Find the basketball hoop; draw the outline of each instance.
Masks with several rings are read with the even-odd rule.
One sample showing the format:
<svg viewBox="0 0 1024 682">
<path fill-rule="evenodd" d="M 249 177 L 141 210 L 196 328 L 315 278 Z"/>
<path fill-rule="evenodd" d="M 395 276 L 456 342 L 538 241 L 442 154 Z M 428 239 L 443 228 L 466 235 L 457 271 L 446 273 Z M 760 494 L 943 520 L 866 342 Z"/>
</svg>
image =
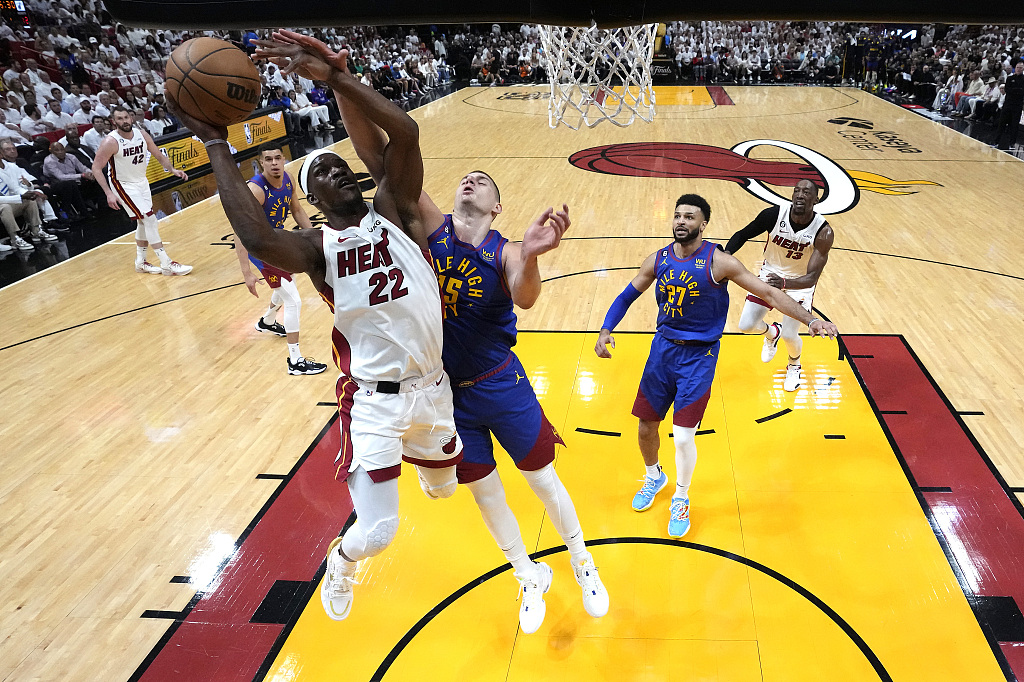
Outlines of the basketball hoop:
<svg viewBox="0 0 1024 682">
<path fill-rule="evenodd" d="M 629 126 L 637 117 L 651 123 L 655 113 L 655 99 L 652 87 L 651 68 L 656 38 L 657 23 L 613 29 L 600 29 L 593 25 L 589 27 L 567 27 L 539 25 L 543 48 L 549 62 L 550 99 L 549 104 L 549 126 L 555 129 L 560 122 L 576 131 L 582 126 L 592 127 L 605 120 L 621 127 Z"/>
</svg>

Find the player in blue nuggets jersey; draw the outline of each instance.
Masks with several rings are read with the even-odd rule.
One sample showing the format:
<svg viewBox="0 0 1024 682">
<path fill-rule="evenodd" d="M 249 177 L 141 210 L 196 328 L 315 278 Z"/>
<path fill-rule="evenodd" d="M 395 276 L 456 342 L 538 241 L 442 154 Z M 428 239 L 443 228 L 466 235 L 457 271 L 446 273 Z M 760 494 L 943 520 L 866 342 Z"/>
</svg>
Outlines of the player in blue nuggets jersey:
<svg viewBox="0 0 1024 682">
<path fill-rule="evenodd" d="M 270 306 L 254 327 L 259 331 L 286 337 L 289 355 L 287 363 L 288 373 L 293 375 L 318 374 L 326 371 L 327 365 L 302 356 L 299 349 L 299 324 L 301 305 L 301 297 L 290 273 L 281 270 L 250 256 L 242 244 L 237 240 L 235 246 L 246 287 L 257 298 L 257 279 L 250 266 L 250 261 L 259 270 L 272 290 Z M 258 157 L 262 172 L 248 181 L 248 187 L 262 206 L 268 221 L 274 229 L 283 229 L 286 220 L 291 213 L 300 229 L 311 229 L 312 225 L 300 202 L 295 199 L 292 178 L 283 170 L 286 161 L 279 143 L 269 142 L 259 146 Z M 283 325 L 276 321 L 277 311 L 283 308 Z"/>
<path fill-rule="evenodd" d="M 511 349 L 516 340 L 514 304 L 527 309 L 536 303 L 542 285 L 536 257 L 557 247 L 569 221 L 567 206 L 557 212 L 550 208 L 528 227 L 521 244 L 511 243 L 490 227 L 502 208 L 498 188 L 488 173 L 473 170 L 459 181 L 452 214 L 443 214 L 425 193 L 418 208 L 423 223 L 438 226 L 429 239 L 430 254 L 438 275 L 445 310 L 443 360 L 452 385 L 456 425 L 464 444 L 463 459 L 457 468 L 458 480 L 470 489 L 492 536 L 512 566 L 521 586 L 520 627 L 529 634 L 541 627 L 546 607 L 543 596 L 550 588 L 553 572 L 549 565 L 531 561 L 514 515 L 507 503 L 493 454 L 492 434 L 510 455 L 543 505 L 568 550 L 576 579 L 581 588 L 585 610 L 595 618 L 608 613 L 608 596 L 586 544 L 573 502 L 553 466 L 556 444 L 564 444 L 545 416 L 522 365 Z M 370 124 L 364 115 L 339 98 L 343 122 L 357 153 L 376 182 L 380 180 L 385 141 L 380 130 Z"/>
<path fill-rule="evenodd" d="M 656 494 L 666 486 L 668 478 L 659 465 L 660 438 L 658 429 L 670 406 L 674 404 L 673 431 L 676 460 L 676 490 L 670 503 L 668 535 L 681 538 L 689 529 L 689 489 L 697 458 L 694 437 L 709 398 L 728 309 L 727 284 L 730 280 L 789 316 L 808 325 L 811 335 L 837 336 L 834 324 L 817 319 L 787 295 L 754 276 L 734 257 L 701 238 L 712 213 L 709 205 L 700 195 L 686 194 L 677 199 L 673 221 L 674 242 L 645 258 L 638 274 L 612 304 L 604 321 L 595 349 L 598 357 L 611 358 L 609 347 L 614 348 L 612 332 L 634 300 L 656 282 L 657 326 L 632 412 L 639 420 L 639 446 L 647 469 L 643 485 L 633 498 L 632 508 L 640 513 L 652 507 Z"/>
</svg>

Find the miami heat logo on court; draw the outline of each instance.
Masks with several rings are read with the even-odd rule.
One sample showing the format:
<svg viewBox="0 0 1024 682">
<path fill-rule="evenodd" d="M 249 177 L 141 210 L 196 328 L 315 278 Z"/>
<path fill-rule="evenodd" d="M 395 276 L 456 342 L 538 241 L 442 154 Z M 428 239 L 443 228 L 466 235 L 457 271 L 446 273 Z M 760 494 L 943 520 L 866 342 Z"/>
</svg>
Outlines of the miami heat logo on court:
<svg viewBox="0 0 1024 682">
<path fill-rule="evenodd" d="M 647 142 L 608 145 L 581 150 L 570 157 L 569 162 L 580 169 L 607 174 L 640 177 L 718 179 L 737 183 L 750 193 L 769 204 L 788 205 L 789 198 L 769 189 L 767 185 L 794 187 L 800 180 L 810 180 L 824 191 L 814 210 L 823 215 L 844 213 L 858 204 L 861 190 L 891 195 L 915 194 L 914 186 L 927 185 L 942 186 L 937 183 L 924 180 L 897 180 L 865 171 L 846 170 L 824 155 L 795 143 L 766 139 L 743 141 L 729 149 L 700 144 Z M 761 146 L 775 147 L 797 155 L 804 163 L 750 159 L 751 150 Z"/>
</svg>

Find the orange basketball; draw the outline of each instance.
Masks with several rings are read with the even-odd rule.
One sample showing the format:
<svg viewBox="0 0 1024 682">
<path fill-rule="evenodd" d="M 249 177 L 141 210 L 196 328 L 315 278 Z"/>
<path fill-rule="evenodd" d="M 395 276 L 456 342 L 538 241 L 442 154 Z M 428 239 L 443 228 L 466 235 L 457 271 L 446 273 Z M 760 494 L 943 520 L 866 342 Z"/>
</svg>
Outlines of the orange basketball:
<svg viewBox="0 0 1024 682">
<path fill-rule="evenodd" d="M 257 68 L 245 53 L 227 42 L 215 38 L 201 37 L 185 41 L 173 51 L 167 63 L 165 73 L 165 87 L 168 93 L 187 114 L 215 126 L 227 125 L 244 120 L 258 104 L 262 91 L 262 82 Z"/>
</svg>

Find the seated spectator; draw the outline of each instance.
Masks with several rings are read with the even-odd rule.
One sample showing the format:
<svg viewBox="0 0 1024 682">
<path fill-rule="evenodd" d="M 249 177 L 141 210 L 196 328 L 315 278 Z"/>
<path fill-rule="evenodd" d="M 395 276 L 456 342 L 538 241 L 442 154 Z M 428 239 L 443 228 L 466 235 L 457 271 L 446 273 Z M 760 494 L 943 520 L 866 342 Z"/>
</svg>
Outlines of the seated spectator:
<svg viewBox="0 0 1024 682">
<path fill-rule="evenodd" d="M 54 98 L 55 96 L 53 92 L 55 90 L 59 91 L 59 96 L 55 97 L 60 101 L 67 96 L 67 92 L 57 84 L 51 81 L 49 73 L 45 71 L 40 71 L 40 82 L 35 88 L 38 102 L 42 103 Z"/>
<path fill-rule="evenodd" d="M 92 108 L 92 100 L 82 97 L 79 104 L 80 108 L 72 114 L 72 118 L 73 122 L 83 125 L 87 124 L 91 124 L 93 119 L 97 114 Z"/>
<path fill-rule="evenodd" d="M 43 118 L 54 126 L 54 129 L 62 129 L 74 122 L 71 116 L 63 112 L 62 105 L 60 100 L 53 99 L 48 102 L 48 110 L 46 114 Z"/>
<path fill-rule="evenodd" d="M 148 109 L 149 107 L 139 97 L 134 89 L 126 92 L 125 95 L 123 105 L 130 110 L 133 111 L 137 109 Z"/>
<path fill-rule="evenodd" d="M 283 89 L 280 85 L 272 86 L 271 93 L 267 101 L 267 106 L 272 107 L 282 107 L 284 110 L 286 129 L 290 134 L 300 128 L 301 121 L 299 117 L 292 109 L 292 101 L 289 97 L 285 95 Z"/>
<path fill-rule="evenodd" d="M 83 143 L 81 139 L 77 124 L 71 124 L 65 128 L 65 137 L 59 141 L 67 153 L 73 155 L 87 168 L 91 168 L 95 157 L 95 152 Z"/>
<path fill-rule="evenodd" d="M 19 250 L 28 251 L 35 249 L 30 242 L 56 241 L 57 237 L 42 229 L 42 204 L 46 202 L 46 194 L 34 187 L 35 178 L 15 163 L 17 152 L 15 145 L 9 140 L 1 140 L 0 145 L 0 218 L 9 236 L 11 247 Z M 24 222 L 24 231 L 20 228 L 17 222 L 19 218 Z M 24 232 L 24 238 L 19 232 Z"/>
<path fill-rule="evenodd" d="M 106 91 L 102 91 L 97 95 L 99 103 L 94 106 L 95 113 L 106 118 L 110 118 L 110 110 L 116 105 L 112 103 L 110 94 Z"/>
<path fill-rule="evenodd" d="M 980 70 L 975 70 L 971 72 L 970 81 L 965 92 L 957 93 L 960 96 L 955 101 L 955 111 L 951 114 L 956 117 L 961 117 L 969 114 L 974 109 L 972 104 L 976 104 L 984 92 L 985 86 L 984 78 L 982 79 Z"/>
<path fill-rule="evenodd" d="M 291 110 L 300 117 L 308 120 L 312 129 L 318 131 L 333 130 L 334 126 L 330 125 L 328 108 L 322 105 L 314 106 L 302 91 L 299 89 L 289 91 L 288 95 L 291 100 Z"/>
<path fill-rule="evenodd" d="M 989 77 L 981 93 L 976 96 L 967 96 L 961 97 L 961 102 L 956 107 L 956 112 L 952 115 L 957 116 L 963 116 L 972 121 L 977 118 L 975 115 L 978 110 L 978 104 L 984 101 L 986 96 L 992 99 L 997 99 L 999 95 L 999 88 L 995 81 L 995 77 Z"/>
<path fill-rule="evenodd" d="M 120 53 L 116 46 L 111 44 L 110 38 L 107 36 L 102 36 L 97 50 L 99 54 L 106 55 L 111 60 L 116 60 L 120 58 Z"/>
<path fill-rule="evenodd" d="M 999 84 L 993 93 L 987 92 L 978 107 L 975 114 L 975 119 L 981 121 L 995 122 L 1001 109 L 1005 99 L 1005 84 Z M 993 82 L 996 79 L 992 78 Z"/>
<path fill-rule="evenodd" d="M 20 123 L 20 126 L 23 132 L 30 137 L 52 131 L 54 128 L 53 124 L 43 120 L 41 114 L 35 104 L 30 103 L 26 103 L 23 109 L 25 115 Z"/>
<path fill-rule="evenodd" d="M 23 150 L 19 150 L 19 157 L 16 162 L 20 165 L 25 168 L 37 178 L 41 177 L 41 167 L 46 157 L 49 153 L 50 142 L 48 138 L 40 136 L 33 139 L 31 143 L 31 147 L 32 151 L 26 157 Z"/>
<path fill-rule="evenodd" d="M 94 156 L 97 152 L 102 140 L 110 131 L 107 118 L 99 115 L 94 115 L 91 120 L 93 127 L 82 135 L 82 140 L 85 145 L 91 148 Z"/>
<path fill-rule="evenodd" d="M 69 91 L 67 97 L 64 98 L 62 102 L 62 111 L 73 116 L 74 113 L 79 110 L 82 99 L 80 85 L 73 83 L 68 88 Z"/>
<path fill-rule="evenodd" d="M 7 101 L 4 97 L 0 97 L 0 139 L 10 139 L 14 140 L 15 144 L 23 144 L 30 141 L 30 137 L 26 135 L 20 126 L 21 119 L 23 118 L 22 114 Z"/>
<path fill-rule="evenodd" d="M 41 73 L 36 60 L 32 58 L 27 58 L 25 61 L 26 68 L 24 72 L 28 77 L 30 82 L 28 86 L 33 87 L 41 81 L 40 73 Z"/>
<path fill-rule="evenodd" d="M 177 124 L 168 117 L 166 107 L 160 105 L 156 105 L 153 110 L 151 119 L 145 121 L 145 125 L 151 136 L 155 138 L 168 133 L 173 132 L 177 129 Z"/>
<path fill-rule="evenodd" d="M 49 153 L 45 158 L 43 164 L 43 176 L 48 182 L 61 205 L 73 221 L 79 221 L 88 218 L 89 211 L 83 195 L 91 195 L 91 198 L 98 200 L 103 194 L 92 173 L 76 156 L 67 153 L 61 142 L 55 142 L 49 145 Z"/>
<path fill-rule="evenodd" d="M 336 126 L 341 124 L 341 116 L 337 104 L 333 98 L 333 92 L 327 87 L 325 83 L 317 81 L 308 96 L 312 104 L 326 106 L 328 109 L 330 119 Z"/>
<path fill-rule="evenodd" d="M 9 89 L 13 82 L 20 80 L 20 75 L 24 68 L 23 64 L 19 61 L 15 60 L 4 70 L 2 77 L 4 83 Z"/>
</svg>

